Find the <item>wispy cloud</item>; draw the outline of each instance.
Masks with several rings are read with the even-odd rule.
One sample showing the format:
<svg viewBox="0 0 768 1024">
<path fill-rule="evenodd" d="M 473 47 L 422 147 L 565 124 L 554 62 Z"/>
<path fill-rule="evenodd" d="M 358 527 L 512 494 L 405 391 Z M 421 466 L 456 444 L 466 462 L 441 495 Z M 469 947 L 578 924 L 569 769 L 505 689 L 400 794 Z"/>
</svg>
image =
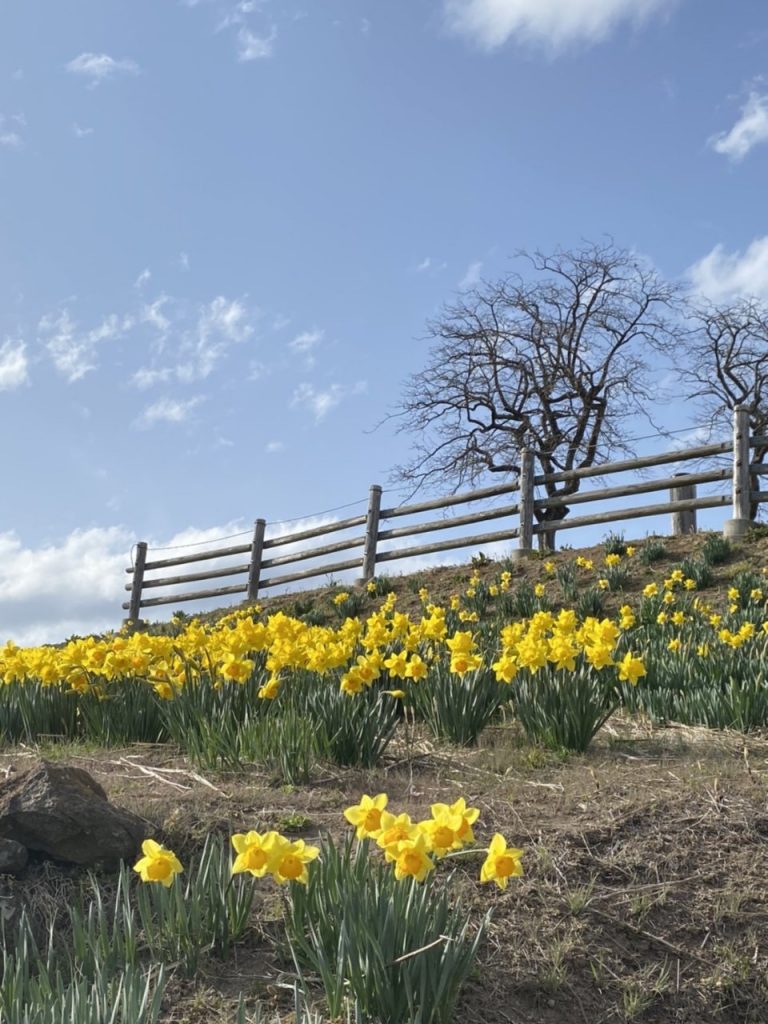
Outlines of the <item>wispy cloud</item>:
<svg viewBox="0 0 768 1024">
<path fill-rule="evenodd" d="M 75 138 L 84 138 L 93 134 L 94 134 L 94 128 L 82 127 L 76 122 L 74 122 L 72 127 Z"/>
<path fill-rule="evenodd" d="M 349 387 L 334 383 L 323 390 L 317 390 L 312 384 L 305 382 L 301 383 L 294 391 L 291 401 L 291 407 L 309 410 L 313 415 L 316 423 L 319 423 L 348 396 L 364 394 L 367 390 L 367 382 L 362 380 Z"/>
<path fill-rule="evenodd" d="M 219 296 L 201 309 L 194 333 L 183 342 L 181 349 L 181 360 L 177 369 L 179 379 L 185 381 L 204 379 L 210 375 L 219 361 L 233 343 L 241 343 L 250 337 L 254 330 L 248 309 L 238 300 L 229 300 L 223 296 Z"/>
<path fill-rule="evenodd" d="M 128 74 L 135 75 L 140 73 L 140 68 L 136 61 L 129 58 L 116 59 L 104 53 L 100 54 L 85 52 L 72 59 L 66 66 L 66 70 L 72 73 L 88 79 L 94 85 L 120 74 Z"/>
<path fill-rule="evenodd" d="M 204 400 L 200 395 L 184 400 L 180 399 L 164 398 L 145 408 L 138 422 L 138 427 L 149 428 L 159 423 L 179 424 L 187 420 L 193 409 Z"/>
<path fill-rule="evenodd" d="M 486 50 L 496 49 L 513 37 L 525 43 L 534 43 L 559 52 L 572 44 L 592 44 L 603 40 L 623 22 L 638 23 L 657 11 L 670 11 L 678 0 L 443 0 L 446 23 L 450 31 L 462 35 Z"/>
<path fill-rule="evenodd" d="M 271 440 L 265 446 L 265 453 L 270 454 L 276 454 L 282 452 L 285 448 L 284 442 L 277 440 Z"/>
<path fill-rule="evenodd" d="M 140 369 L 134 373 L 131 379 L 131 383 L 140 390 L 146 390 L 158 384 L 168 382 L 173 376 L 173 370 L 167 367 L 160 369 L 149 368 L 145 367 Z"/>
<path fill-rule="evenodd" d="M 26 127 L 27 122 L 23 114 L 19 114 L 8 116 L 0 114 L 0 145 L 9 148 L 20 148 L 23 144 L 24 140 L 20 130 Z"/>
<path fill-rule="evenodd" d="M 752 91 L 742 109 L 738 119 L 729 131 L 720 133 L 709 139 L 711 148 L 735 162 L 743 160 L 755 146 L 768 141 L 768 95 Z"/>
<path fill-rule="evenodd" d="M 77 381 L 96 368 L 97 362 L 97 350 L 102 343 L 116 340 L 125 335 L 134 325 L 133 317 L 110 314 L 96 327 L 86 331 L 79 331 L 76 323 L 66 309 L 57 314 L 48 314 L 41 319 L 39 326 L 39 335 L 58 372 L 62 374 L 70 384 Z"/>
<path fill-rule="evenodd" d="M 26 352 L 26 344 L 22 341 L 9 340 L 0 345 L 0 391 L 8 391 L 16 389 L 29 382 L 28 363 Z"/>
<path fill-rule="evenodd" d="M 138 276 L 134 282 L 134 286 L 136 289 L 140 289 L 150 281 L 151 277 L 151 272 L 149 268 L 145 268 Z"/>
<path fill-rule="evenodd" d="M 433 263 L 431 257 L 427 256 L 417 265 L 416 269 L 416 273 L 422 273 L 428 270 L 432 267 Z"/>
<path fill-rule="evenodd" d="M 268 58 L 273 55 L 273 45 L 277 35 L 277 29 L 273 27 L 268 36 L 261 36 L 254 33 L 244 25 L 238 33 L 238 59 L 243 62 Z"/>
<path fill-rule="evenodd" d="M 756 296 L 768 300 L 768 234 L 753 240 L 744 252 L 727 252 L 722 244 L 715 246 L 709 253 L 690 268 L 688 274 L 693 286 L 697 292 L 713 301 L 742 297 Z"/>
<path fill-rule="evenodd" d="M 473 288 L 480 282 L 483 265 L 483 261 L 474 261 L 468 266 L 466 271 L 459 283 L 459 287 L 463 289 Z"/>
<path fill-rule="evenodd" d="M 256 0 L 240 0 L 224 13 L 216 28 L 216 31 L 221 31 L 230 27 L 243 24 L 249 15 L 254 13 L 258 9 L 259 5 Z"/>
<path fill-rule="evenodd" d="M 304 354 L 309 352 L 317 346 L 323 339 L 325 335 L 325 330 L 314 329 L 314 330 L 303 332 L 294 337 L 292 341 L 288 343 L 288 347 L 295 352 Z"/>
</svg>

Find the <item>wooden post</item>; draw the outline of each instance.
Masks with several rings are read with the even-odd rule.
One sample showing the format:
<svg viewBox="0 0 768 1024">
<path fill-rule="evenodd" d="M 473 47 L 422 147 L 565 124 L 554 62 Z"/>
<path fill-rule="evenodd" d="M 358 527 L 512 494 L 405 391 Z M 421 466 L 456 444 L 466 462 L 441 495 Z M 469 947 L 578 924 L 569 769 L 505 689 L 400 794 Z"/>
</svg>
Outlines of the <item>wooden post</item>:
<svg viewBox="0 0 768 1024">
<path fill-rule="evenodd" d="M 733 539 L 743 537 L 751 524 L 750 513 L 750 492 L 751 484 L 749 468 L 750 464 L 749 412 L 745 407 L 738 405 L 733 412 L 733 488 L 732 506 L 733 518 L 725 522 L 723 532 L 726 537 Z"/>
<path fill-rule="evenodd" d="M 248 602 L 256 601 L 258 595 L 266 521 L 262 518 L 255 519 L 253 537 L 251 549 L 251 558 L 249 568 L 247 598 Z"/>
<path fill-rule="evenodd" d="M 532 551 L 534 507 L 534 453 L 528 449 L 524 449 L 520 453 L 521 457 L 519 481 L 520 488 L 519 495 L 519 531 L 518 548 L 510 553 L 514 559 L 527 556 Z"/>
<path fill-rule="evenodd" d="M 376 558 L 382 490 L 381 485 L 372 485 L 369 490 L 369 498 L 367 514 L 365 540 L 362 562 L 362 575 L 358 585 L 364 585 L 375 577 Z"/>
<path fill-rule="evenodd" d="M 148 546 L 146 542 L 138 542 L 136 546 L 136 554 L 134 566 L 128 617 L 125 623 L 136 629 L 140 628 L 141 620 L 140 610 L 141 606 L 141 597 Z"/>
<path fill-rule="evenodd" d="M 673 536 L 695 533 L 697 529 L 696 509 L 685 510 L 672 512 L 672 532 Z M 670 502 L 696 499 L 697 489 L 695 484 L 690 484 L 670 488 Z M 685 473 L 679 473 L 674 476 L 685 476 Z"/>
</svg>

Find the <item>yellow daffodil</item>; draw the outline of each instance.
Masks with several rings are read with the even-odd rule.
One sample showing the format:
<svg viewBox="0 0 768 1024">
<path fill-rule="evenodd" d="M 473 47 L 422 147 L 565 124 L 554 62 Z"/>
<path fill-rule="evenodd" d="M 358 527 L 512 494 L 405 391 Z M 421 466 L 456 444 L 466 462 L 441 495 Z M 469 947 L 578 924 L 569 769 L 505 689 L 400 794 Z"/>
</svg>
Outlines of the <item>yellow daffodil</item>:
<svg viewBox="0 0 768 1024">
<path fill-rule="evenodd" d="M 291 842 L 279 835 L 274 848 L 272 872 L 273 878 L 279 883 L 296 882 L 304 885 L 308 884 L 308 864 L 320 856 L 320 851 L 318 847 L 308 845 L 301 839 Z"/>
<path fill-rule="evenodd" d="M 382 825 L 381 821 L 382 813 L 388 804 L 388 795 L 381 793 L 374 797 L 363 795 L 358 804 L 348 808 L 344 812 L 344 816 L 349 823 L 356 827 L 356 839 L 361 840 L 368 838 L 377 838 L 380 833 Z"/>
<path fill-rule="evenodd" d="M 500 889 L 507 889 L 509 877 L 520 877 L 523 873 L 521 858 L 524 852 L 520 849 L 507 847 L 506 841 L 503 836 L 497 833 L 491 841 L 486 859 L 481 868 L 480 877 L 480 883 L 495 882 Z"/>
<path fill-rule="evenodd" d="M 262 877 L 273 870 L 276 845 L 279 838 L 278 833 L 270 831 L 262 835 L 255 831 L 240 834 L 236 834 L 231 837 L 231 842 L 237 854 L 232 869 L 232 875 L 248 871 L 253 877 Z"/>
<path fill-rule="evenodd" d="M 133 870 L 139 873 L 143 882 L 160 882 L 163 886 L 168 887 L 172 884 L 177 874 L 183 872 L 183 867 L 173 852 L 151 839 L 147 839 L 142 844 L 142 852 L 144 856 L 135 864 Z"/>
<path fill-rule="evenodd" d="M 434 863 L 429 856 L 427 837 L 422 833 L 418 833 L 412 838 L 398 842 L 392 852 L 392 856 L 395 866 L 395 876 L 398 881 L 411 876 L 417 882 L 423 882 L 428 873 L 434 869 Z"/>
</svg>

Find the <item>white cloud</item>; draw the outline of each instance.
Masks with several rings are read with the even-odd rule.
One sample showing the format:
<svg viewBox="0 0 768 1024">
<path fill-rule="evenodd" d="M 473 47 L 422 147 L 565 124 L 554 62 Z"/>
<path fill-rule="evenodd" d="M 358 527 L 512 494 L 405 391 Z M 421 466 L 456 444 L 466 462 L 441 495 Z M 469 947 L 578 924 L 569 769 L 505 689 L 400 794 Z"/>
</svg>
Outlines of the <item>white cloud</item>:
<svg viewBox="0 0 768 1024">
<path fill-rule="evenodd" d="M 0 346 L 0 391 L 8 391 L 16 389 L 29 381 L 28 362 L 26 355 L 26 344 L 22 341 L 13 341 L 9 339 Z"/>
<path fill-rule="evenodd" d="M 274 440 L 267 443 L 264 450 L 268 454 L 275 454 L 280 452 L 284 450 L 285 446 L 284 442 L 278 440 Z"/>
<path fill-rule="evenodd" d="M 432 265 L 432 259 L 428 256 L 417 265 L 416 269 L 416 273 L 421 273 L 429 270 Z"/>
<path fill-rule="evenodd" d="M 139 66 L 134 60 L 127 58 L 117 60 L 106 54 L 99 54 L 84 52 L 66 64 L 66 68 L 69 72 L 89 78 L 94 85 L 117 74 L 138 74 L 140 70 Z"/>
<path fill-rule="evenodd" d="M 305 353 L 309 352 L 319 344 L 323 339 L 326 331 L 315 329 L 314 330 L 300 333 L 287 345 L 292 350 L 299 353 Z"/>
<path fill-rule="evenodd" d="M 721 243 L 690 268 L 688 274 L 695 290 L 713 302 L 731 298 L 753 296 L 768 300 L 768 235 L 753 240 L 744 253 L 729 253 Z"/>
<path fill-rule="evenodd" d="M 726 156 L 733 161 L 737 162 L 743 159 L 755 146 L 768 141 L 768 95 L 752 92 L 742 108 L 740 117 L 729 131 L 718 134 L 710 139 L 710 144 L 715 151 Z"/>
<path fill-rule="evenodd" d="M 118 627 L 124 614 L 120 607 L 126 593 L 123 589 L 132 537 L 121 527 L 75 530 L 62 541 L 33 549 L 25 546 L 15 533 L 0 533 L 0 619 L 3 633 L 0 644 L 10 638 L 21 644 L 35 644 L 60 641 L 74 633 L 83 634 Z"/>
<path fill-rule="evenodd" d="M 149 268 L 145 268 L 137 277 L 134 283 L 134 288 L 141 289 L 144 285 L 148 283 L 151 278 L 151 272 Z"/>
<path fill-rule="evenodd" d="M 184 272 L 189 271 L 190 267 L 190 262 L 189 257 L 187 252 L 183 251 L 179 255 L 179 263 L 180 267 Z"/>
<path fill-rule="evenodd" d="M 249 311 L 239 300 L 229 300 L 221 295 L 200 310 L 197 326 L 193 336 L 186 339 L 181 348 L 182 360 L 177 368 L 178 379 L 188 382 L 207 378 L 232 344 L 244 342 L 253 332 Z"/>
<path fill-rule="evenodd" d="M 248 15 L 254 13 L 258 6 L 256 0 L 241 0 L 226 12 L 217 26 L 216 31 L 220 31 L 236 25 L 240 25 L 244 23 Z"/>
<path fill-rule="evenodd" d="M 446 22 L 450 30 L 466 37 L 487 50 L 495 49 L 514 37 L 526 43 L 542 44 L 554 50 L 561 50 L 571 44 L 600 42 L 623 21 L 639 22 L 657 10 L 670 10 L 678 0 L 443 0 Z"/>
<path fill-rule="evenodd" d="M 344 395 L 344 389 L 339 384 L 333 384 L 327 389 L 323 391 L 317 391 L 311 384 L 301 383 L 294 391 L 291 402 L 291 406 L 309 409 L 313 414 L 317 423 L 323 420 L 330 411 L 340 403 Z"/>
<path fill-rule="evenodd" d="M 170 300 L 167 295 L 162 295 L 152 303 L 145 304 L 141 312 L 141 321 L 150 325 L 160 332 L 160 334 L 165 335 L 171 325 L 171 321 L 163 312 L 163 308 Z"/>
<path fill-rule="evenodd" d="M 272 57 L 273 46 L 277 33 L 274 26 L 268 36 L 258 36 L 243 26 L 238 33 L 238 59 L 244 62 Z"/>
<path fill-rule="evenodd" d="M 459 288 L 466 289 L 475 287 L 480 281 L 483 265 L 482 261 L 475 261 L 469 265 L 463 277 L 459 283 Z"/>
<path fill-rule="evenodd" d="M 173 375 L 173 370 L 169 368 L 158 369 L 146 368 L 141 368 L 134 373 L 131 379 L 131 383 L 140 390 L 146 390 L 158 384 L 167 382 Z"/>
<path fill-rule="evenodd" d="M 0 113 L 0 146 L 17 149 L 23 145 L 23 138 L 17 129 L 26 127 L 27 122 L 23 114 L 11 115 L 9 118 Z M 15 127 L 7 126 L 7 121 L 11 121 Z"/>
<path fill-rule="evenodd" d="M 142 413 L 137 425 L 144 428 L 148 428 L 162 422 L 176 424 L 186 421 L 193 408 L 200 404 L 203 400 L 200 396 L 185 400 L 164 398 L 149 406 Z"/>
<path fill-rule="evenodd" d="M 77 122 L 73 122 L 73 132 L 76 138 L 83 138 L 88 136 L 94 134 L 94 128 L 89 128 L 81 127 Z"/>
<path fill-rule="evenodd" d="M 39 326 L 39 332 L 47 350 L 57 370 L 71 383 L 80 379 L 96 368 L 98 347 L 104 342 L 117 340 L 130 330 L 135 323 L 130 316 L 121 317 L 116 314 L 109 315 L 97 327 L 85 332 L 79 332 L 76 325 L 65 308 L 59 315 L 51 314 L 42 317 Z"/>
</svg>

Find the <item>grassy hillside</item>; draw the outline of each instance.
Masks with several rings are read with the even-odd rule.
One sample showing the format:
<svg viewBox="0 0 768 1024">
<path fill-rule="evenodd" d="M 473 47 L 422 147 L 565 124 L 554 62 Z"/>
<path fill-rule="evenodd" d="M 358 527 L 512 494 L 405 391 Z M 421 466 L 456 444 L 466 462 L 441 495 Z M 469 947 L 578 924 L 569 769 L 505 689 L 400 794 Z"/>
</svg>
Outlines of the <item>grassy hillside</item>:
<svg viewBox="0 0 768 1024">
<path fill-rule="evenodd" d="M 199 628 L 184 617 L 131 638 L 105 638 L 56 650 L 3 655 L 0 721 L 5 737 L 0 767 L 16 772 L 43 756 L 86 767 L 115 801 L 145 817 L 149 835 L 177 853 L 190 885 L 207 840 L 270 830 L 321 848 L 309 874 L 331 864 L 329 840 L 342 845 L 352 832 L 343 812 L 366 795 L 388 794 L 388 808 L 426 822 L 434 805 L 464 800 L 479 811 L 474 844 L 436 862 L 427 882 L 399 882 L 450 899 L 474 936 L 489 910 L 491 917 L 455 1010 L 445 1019 L 488 1024 L 554 1024 L 559 1021 L 758 1022 L 768 1019 L 768 950 L 765 903 L 768 868 L 767 644 L 768 540 L 756 534 L 728 551 L 709 535 L 637 542 L 631 555 L 618 543 L 510 564 L 477 564 L 378 580 L 369 594 L 327 588 L 263 602 L 261 611 L 224 609 Z M 240 875 L 233 890 L 254 897 L 247 925 L 226 952 L 204 936 L 192 970 L 177 948 L 164 954 L 169 974 L 158 1020 L 164 1024 L 243 1021 L 294 1022 L 296 964 L 286 943 L 286 915 L 295 911 L 291 887 Z M 39 927 L 64 902 L 76 904 L 84 882 L 73 870 L 34 862 L 23 879 L 3 882 L 6 892 L 26 900 Z M 546 729 L 533 739 L 528 711 L 557 716 L 577 691 L 609 716 L 582 753 L 568 748 Z M 522 852 L 523 874 L 502 887 L 478 880 L 489 843 L 497 832 Z M 381 621 L 387 623 L 377 645 L 390 666 L 357 693 L 338 691 Z M 452 944 L 423 933 L 382 966 L 378 986 Z M 310 1005 L 301 1020 L 331 1024 L 321 970 L 299 963 Z M 582 625 L 590 618 L 612 624 L 611 663 L 601 669 L 596 627 Z M 459 643 L 444 649 L 459 633 L 471 634 L 482 665 L 465 669 Z M 627 655 L 641 659 L 646 673 L 634 682 L 618 679 L 618 666 Z M 408 664 L 418 653 L 428 667 L 423 680 L 398 674 L 398 652 Z M 444 735 L 475 716 L 480 726 L 464 747 Z M 140 670 L 123 664 L 127 644 L 154 651 Z M 553 663 L 564 635 L 575 651 L 572 670 Z M 428 636 L 437 609 L 445 609 L 446 639 Z M 562 607 L 575 610 L 579 628 L 555 626 Z M 185 650 L 187 677 L 174 676 L 175 649 Z M 103 875 L 97 883 L 107 905 L 116 881 Z M 517 661 L 510 683 L 500 679 L 504 656 Z M 357 737 L 357 745 L 331 738 L 329 725 Z M 368 856 L 373 869 L 384 859 L 373 841 Z M 37 715 L 43 732 L 62 730 L 58 738 L 31 733 Z M 12 657 L 28 674 L 8 680 Z M 277 674 L 277 695 L 257 697 Z M 370 956 L 377 933 L 364 939 L 360 922 L 360 941 Z M 730 728 L 710 728 L 699 720 L 724 722 L 731 715 Z M 81 679 L 76 658 L 94 660 Z M 201 668 L 202 649 L 209 651 L 209 676 Z M 531 669 L 542 649 L 548 664 Z M 32 669 L 52 676 L 41 684 Z"/>
</svg>

